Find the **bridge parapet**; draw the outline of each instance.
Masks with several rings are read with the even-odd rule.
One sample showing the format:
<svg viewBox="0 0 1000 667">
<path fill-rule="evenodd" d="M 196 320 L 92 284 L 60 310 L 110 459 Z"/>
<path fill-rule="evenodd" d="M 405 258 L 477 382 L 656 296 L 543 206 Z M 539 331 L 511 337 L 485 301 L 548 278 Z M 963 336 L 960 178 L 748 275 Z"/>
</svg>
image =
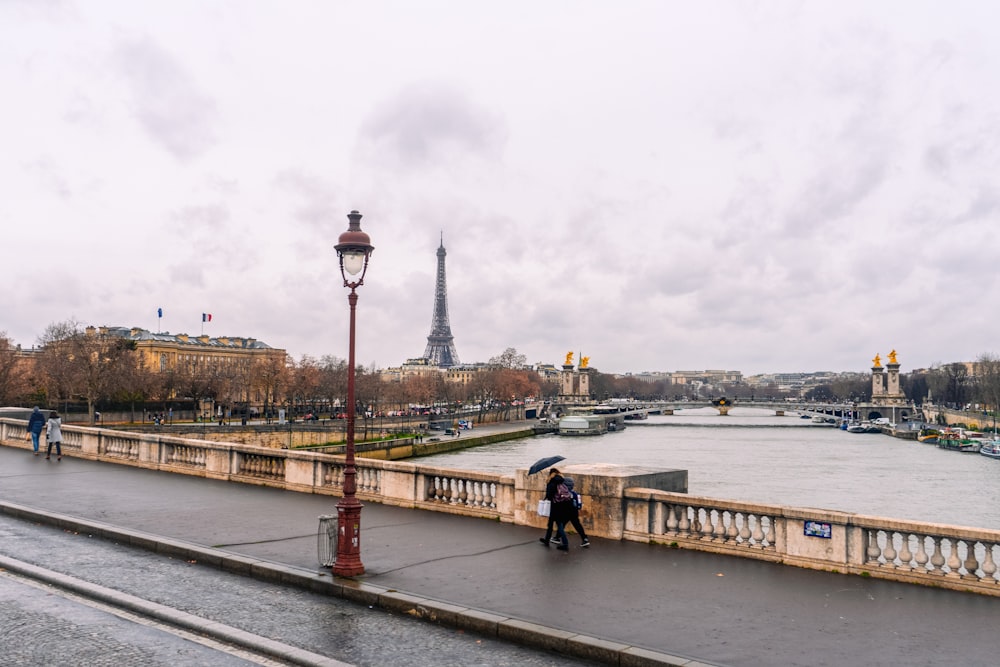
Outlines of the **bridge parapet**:
<svg viewBox="0 0 1000 667">
<path fill-rule="evenodd" d="M 604 464 L 566 467 L 578 480 L 577 488 L 584 497 L 583 521 L 594 535 L 722 553 L 809 568 L 856 574 L 999 596 L 1000 531 L 849 514 L 835 511 L 744 502 L 687 495 L 687 471 L 651 470 Z M 63 454 L 92 460 L 338 497 L 343 491 L 344 456 L 73 426 L 63 426 Z M 362 500 L 543 527 L 547 520 L 533 511 L 543 493 L 545 477 L 520 470 L 511 475 L 441 468 L 410 463 L 357 458 L 357 494 Z M 26 420 L 0 419 L 0 445 L 28 449 Z"/>
<path fill-rule="evenodd" d="M 1000 557 L 1000 531 L 909 521 L 824 510 L 724 500 L 633 488 L 625 493 L 627 523 L 624 539 L 766 560 L 813 569 L 841 572 L 1000 596 L 997 562 Z"/>
</svg>

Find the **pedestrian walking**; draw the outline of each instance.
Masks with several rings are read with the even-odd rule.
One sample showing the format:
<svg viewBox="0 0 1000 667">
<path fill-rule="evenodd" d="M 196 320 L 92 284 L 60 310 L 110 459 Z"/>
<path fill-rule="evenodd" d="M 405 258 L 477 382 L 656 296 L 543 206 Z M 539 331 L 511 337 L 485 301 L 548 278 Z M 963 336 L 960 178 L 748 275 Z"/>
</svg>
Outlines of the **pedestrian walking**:
<svg viewBox="0 0 1000 667">
<path fill-rule="evenodd" d="M 35 406 L 32 413 L 29 418 L 27 427 L 31 437 L 34 455 L 37 456 L 39 452 L 39 442 L 41 433 L 45 425 L 46 421 L 45 417 L 37 405 Z"/>
<path fill-rule="evenodd" d="M 61 459 L 61 419 L 56 411 L 52 411 L 47 422 L 46 429 L 47 451 L 46 460 L 50 459 L 51 451 L 54 443 L 57 451 L 57 461 Z"/>
<path fill-rule="evenodd" d="M 545 499 L 551 502 L 550 516 L 546 536 L 539 540 L 544 546 L 549 547 L 552 525 L 557 529 L 555 535 L 560 544 L 557 549 L 568 552 L 568 538 L 565 532 L 565 527 L 571 518 L 572 506 L 572 496 L 564 483 L 564 479 L 558 469 L 551 468 L 546 486 Z"/>
<path fill-rule="evenodd" d="M 572 497 L 568 514 L 568 522 L 574 529 L 581 538 L 583 548 L 589 548 L 590 543 L 579 517 L 579 511 L 582 507 L 582 499 L 579 494 L 574 489 L 574 480 L 569 477 L 563 477 L 563 482 L 569 491 Z M 548 546 L 549 543 L 560 543 L 563 541 L 557 536 L 553 538 L 553 531 L 555 524 L 553 513 L 550 512 L 549 520 L 544 538 L 540 538 L 540 542 Z"/>
</svg>

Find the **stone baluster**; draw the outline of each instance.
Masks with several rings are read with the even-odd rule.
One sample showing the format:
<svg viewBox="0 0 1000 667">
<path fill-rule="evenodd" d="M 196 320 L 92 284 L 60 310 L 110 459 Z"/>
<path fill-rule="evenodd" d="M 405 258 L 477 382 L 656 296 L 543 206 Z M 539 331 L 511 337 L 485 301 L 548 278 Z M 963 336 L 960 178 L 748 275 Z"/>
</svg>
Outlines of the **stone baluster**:
<svg viewBox="0 0 1000 667">
<path fill-rule="evenodd" d="M 714 527 L 715 522 L 712 508 L 703 508 L 704 514 L 704 520 L 702 526 L 702 535 L 700 539 L 704 541 L 712 541 L 715 530 Z"/>
<path fill-rule="evenodd" d="M 896 568 L 902 571 L 912 571 L 911 563 L 913 558 L 913 554 L 910 550 L 910 541 L 915 537 L 910 533 L 904 533 L 900 535 L 902 539 L 901 548 L 899 555 L 900 564 Z"/>
<path fill-rule="evenodd" d="M 750 527 L 751 518 L 749 514 L 745 513 L 742 513 L 742 523 L 741 523 L 738 536 L 741 543 L 746 546 L 753 546 L 751 542 L 752 533 Z"/>
<path fill-rule="evenodd" d="M 690 506 L 690 521 L 689 538 L 696 539 L 700 537 L 702 529 L 702 521 L 701 519 L 700 508 L 695 506 Z"/>
<path fill-rule="evenodd" d="M 689 514 L 689 506 L 678 506 L 679 516 L 679 520 L 677 528 L 678 534 L 685 537 L 690 534 L 691 524 Z"/>
<path fill-rule="evenodd" d="M 679 521 L 677 517 L 677 507 L 670 503 L 663 503 L 665 510 L 665 529 L 664 534 L 672 536 L 677 534 L 677 532 Z"/>
<path fill-rule="evenodd" d="M 975 541 L 964 540 L 964 544 L 966 549 L 966 558 L 963 564 L 965 569 L 965 573 L 962 579 L 979 580 L 978 572 L 979 568 L 979 564 L 975 554 Z"/>
<path fill-rule="evenodd" d="M 948 572 L 944 575 L 949 578 L 959 578 L 960 574 L 961 560 L 958 554 L 958 541 L 952 538 L 949 541 L 949 552 L 947 562 Z"/>
<path fill-rule="evenodd" d="M 691 527 L 691 537 L 701 537 L 703 526 L 701 519 L 701 508 L 696 506 L 692 506 Z"/>
<path fill-rule="evenodd" d="M 897 552 L 895 548 L 895 540 L 897 533 L 894 531 L 885 531 L 885 538 L 886 542 L 883 554 L 885 561 L 885 565 L 889 567 L 895 567 L 896 563 Z"/>
<path fill-rule="evenodd" d="M 713 522 L 712 541 L 717 542 L 724 542 L 725 540 L 726 529 L 725 520 L 725 512 L 719 508 L 716 512 L 715 522 Z"/>
<path fill-rule="evenodd" d="M 981 566 L 983 573 L 983 581 L 994 584 L 998 583 L 997 579 L 994 576 L 997 570 L 997 566 L 994 561 L 993 554 L 994 544 L 990 543 L 984 543 L 983 545 L 985 550 L 983 562 Z"/>
<path fill-rule="evenodd" d="M 737 538 L 739 534 L 739 530 L 737 526 L 737 512 L 728 512 L 729 518 L 729 523 L 726 530 L 725 537 L 725 542 L 732 544 L 737 543 Z"/>
<path fill-rule="evenodd" d="M 762 547 L 773 551 L 776 550 L 777 530 L 776 526 L 777 522 L 773 516 L 761 517 L 767 519 L 767 528 L 765 532 L 765 545 Z"/>
<path fill-rule="evenodd" d="M 926 544 L 927 536 L 922 534 L 917 535 L 917 552 L 914 558 L 918 571 L 927 571 L 927 565 L 929 558 L 926 548 Z"/>
<path fill-rule="evenodd" d="M 763 517 L 759 516 L 753 517 L 753 527 L 751 537 L 756 547 L 763 549 L 765 536 L 763 525 Z"/>
<path fill-rule="evenodd" d="M 868 544 L 866 551 L 866 562 L 871 563 L 878 563 L 881 552 L 878 542 L 878 530 L 872 529 L 867 530 Z"/>
</svg>

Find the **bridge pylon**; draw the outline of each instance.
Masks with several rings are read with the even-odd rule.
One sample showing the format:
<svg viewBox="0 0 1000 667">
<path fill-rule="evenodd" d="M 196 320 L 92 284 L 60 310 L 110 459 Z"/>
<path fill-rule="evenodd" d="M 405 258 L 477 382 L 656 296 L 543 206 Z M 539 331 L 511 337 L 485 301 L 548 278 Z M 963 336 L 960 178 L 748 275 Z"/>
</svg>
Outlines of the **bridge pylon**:
<svg viewBox="0 0 1000 667">
<path fill-rule="evenodd" d="M 732 405 L 732 401 L 724 397 L 712 400 L 712 404 L 719 412 L 721 416 L 728 416 L 728 412 Z"/>
</svg>

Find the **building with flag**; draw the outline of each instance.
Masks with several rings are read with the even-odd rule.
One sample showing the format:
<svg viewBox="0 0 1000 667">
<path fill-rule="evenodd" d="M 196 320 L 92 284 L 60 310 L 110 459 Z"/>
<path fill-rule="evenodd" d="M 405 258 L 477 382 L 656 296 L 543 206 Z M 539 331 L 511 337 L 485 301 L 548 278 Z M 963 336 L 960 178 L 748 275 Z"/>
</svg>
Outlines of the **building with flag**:
<svg viewBox="0 0 1000 667">
<path fill-rule="evenodd" d="M 154 372 L 165 372 L 182 368 L 201 367 L 207 370 L 261 360 L 284 365 L 286 358 L 285 350 L 272 347 L 263 342 L 253 338 L 230 336 L 211 337 L 207 335 L 191 336 L 187 334 L 154 333 L 141 328 L 113 327 L 87 327 L 87 332 L 117 337 L 134 342 L 142 357 L 144 367 Z M 206 312 L 205 317 L 212 318 Z"/>
</svg>

